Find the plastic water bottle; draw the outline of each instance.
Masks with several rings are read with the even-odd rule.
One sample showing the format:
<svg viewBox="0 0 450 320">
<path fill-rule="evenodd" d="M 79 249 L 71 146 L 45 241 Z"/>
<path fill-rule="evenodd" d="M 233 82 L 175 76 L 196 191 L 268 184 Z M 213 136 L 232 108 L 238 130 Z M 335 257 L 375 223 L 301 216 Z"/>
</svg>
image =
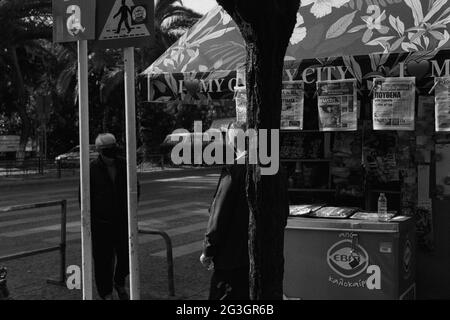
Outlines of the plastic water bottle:
<svg viewBox="0 0 450 320">
<path fill-rule="evenodd" d="M 379 221 L 386 221 L 387 219 L 387 199 L 384 193 L 380 193 L 380 195 L 378 199 L 378 217 Z"/>
</svg>

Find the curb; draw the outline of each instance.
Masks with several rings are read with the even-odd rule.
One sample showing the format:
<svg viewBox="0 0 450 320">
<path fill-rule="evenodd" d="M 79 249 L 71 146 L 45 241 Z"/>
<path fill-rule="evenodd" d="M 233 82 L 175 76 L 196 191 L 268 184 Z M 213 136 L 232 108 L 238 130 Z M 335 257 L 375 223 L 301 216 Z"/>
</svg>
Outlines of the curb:
<svg viewBox="0 0 450 320">
<path fill-rule="evenodd" d="M 8 188 L 26 186 L 33 186 L 45 183 L 63 184 L 69 182 L 75 182 L 79 181 L 79 175 L 67 177 L 58 178 L 52 177 L 32 178 L 13 181 L 0 181 L 0 188 Z M 186 173 L 202 171 L 211 171 L 220 170 L 220 167 L 199 167 L 197 168 L 176 168 L 176 170 L 169 169 L 153 171 L 143 172 L 138 172 L 138 176 L 143 177 L 150 176 L 156 174 L 169 174 L 179 172 L 184 172 Z"/>
</svg>

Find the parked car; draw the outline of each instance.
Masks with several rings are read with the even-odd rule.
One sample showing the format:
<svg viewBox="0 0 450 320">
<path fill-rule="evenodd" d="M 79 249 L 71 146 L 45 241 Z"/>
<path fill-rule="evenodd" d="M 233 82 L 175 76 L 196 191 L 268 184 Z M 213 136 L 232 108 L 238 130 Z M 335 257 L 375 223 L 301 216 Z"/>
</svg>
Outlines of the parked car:
<svg viewBox="0 0 450 320">
<path fill-rule="evenodd" d="M 55 163 L 60 163 L 62 168 L 63 167 L 70 167 L 79 166 L 80 158 L 80 150 L 79 146 L 76 146 L 65 153 L 57 156 L 56 158 L 55 156 Z M 98 153 L 96 149 L 95 145 L 90 145 L 89 148 L 89 156 L 90 160 L 93 160 L 97 158 L 99 154 Z"/>
<path fill-rule="evenodd" d="M 226 118 L 222 119 L 218 119 L 213 121 L 210 127 L 207 132 L 201 133 L 173 133 L 166 136 L 160 147 L 161 152 L 165 155 L 166 158 L 170 159 L 172 148 L 179 143 L 187 144 L 191 149 L 191 163 L 193 163 L 194 153 L 194 138 L 196 134 L 200 135 L 202 140 L 202 150 L 209 144 L 213 142 L 218 135 L 220 135 L 221 139 L 219 143 L 223 144 L 223 152 L 224 156 L 227 152 L 233 153 L 233 150 L 226 151 L 229 147 L 226 143 L 225 135 L 228 127 L 229 123 L 233 122 L 234 118 Z M 212 155 L 214 157 L 214 151 Z"/>
<path fill-rule="evenodd" d="M 185 144 L 191 149 L 191 165 L 194 161 L 194 139 L 195 133 L 188 132 L 190 133 L 176 133 L 168 134 L 160 145 L 160 149 L 164 156 L 171 161 L 171 153 L 174 146 L 180 143 Z M 207 144 L 207 142 L 202 142 L 202 150 Z M 201 140 L 202 139 L 202 135 L 203 134 L 199 133 Z M 181 152 L 181 157 L 184 154 Z"/>
</svg>

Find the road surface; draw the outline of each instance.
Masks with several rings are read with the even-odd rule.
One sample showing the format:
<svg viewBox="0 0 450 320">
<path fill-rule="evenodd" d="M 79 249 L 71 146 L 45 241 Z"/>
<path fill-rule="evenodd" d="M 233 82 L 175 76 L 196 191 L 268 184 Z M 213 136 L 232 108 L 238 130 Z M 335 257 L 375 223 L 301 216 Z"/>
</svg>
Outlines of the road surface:
<svg viewBox="0 0 450 320">
<path fill-rule="evenodd" d="M 219 176 L 219 169 L 187 169 L 183 170 L 151 173 L 141 176 L 141 197 L 138 211 L 140 228 L 150 227 L 166 231 L 172 237 L 175 272 L 175 281 L 176 297 L 183 299 L 203 299 L 207 297 L 210 273 L 203 268 L 198 261 L 208 217 L 207 209 L 212 198 Z M 60 225 L 60 207 L 54 207 L 12 212 L 0 212 L 0 257 L 23 251 L 58 245 Z M 65 199 L 68 201 L 67 222 L 67 265 L 81 265 L 80 215 L 78 200 L 78 180 L 54 183 L 43 183 L 18 187 L 0 188 L 0 208 L 13 205 L 41 202 Z M 17 299 L 80 299 L 82 291 L 68 289 L 46 284 L 45 278 L 58 276 L 58 252 L 53 252 L 36 256 L 0 263 L 9 269 L 8 284 L 13 297 Z M 167 297 L 167 274 L 164 242 L 160 237 L 151 235 L 141 235 L 139 248 L 142 295 L 142 299 L 155 299 Z"/>
</svg>

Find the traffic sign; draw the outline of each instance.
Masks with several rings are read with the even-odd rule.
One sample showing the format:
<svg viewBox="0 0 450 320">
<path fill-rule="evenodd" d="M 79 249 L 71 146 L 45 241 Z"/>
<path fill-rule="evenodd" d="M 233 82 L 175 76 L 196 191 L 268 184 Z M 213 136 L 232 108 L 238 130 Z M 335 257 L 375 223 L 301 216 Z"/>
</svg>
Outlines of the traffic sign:
<svg viewBox="0 0 450 320">
<path fill-rule="evenodd" d="M 101 0 L 98 4 L 96 22 L 97 29 L 96 46 L 106 48 L 115 48 L 136 47 L 148 45 L 151 41 L 153 34 L 153 28 L 154 4 L 153 0 Z"/>
<path fill-rule="evenodd" d="M 54 23 L 53 30 L 53 42 L 69 42 L 81 40 L 91 40 L 95 38 L 95 18 L 96 0 L 53 0 L 52 7 Z"/>
</svg>

